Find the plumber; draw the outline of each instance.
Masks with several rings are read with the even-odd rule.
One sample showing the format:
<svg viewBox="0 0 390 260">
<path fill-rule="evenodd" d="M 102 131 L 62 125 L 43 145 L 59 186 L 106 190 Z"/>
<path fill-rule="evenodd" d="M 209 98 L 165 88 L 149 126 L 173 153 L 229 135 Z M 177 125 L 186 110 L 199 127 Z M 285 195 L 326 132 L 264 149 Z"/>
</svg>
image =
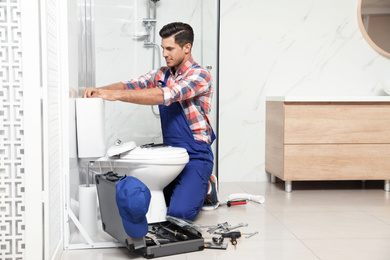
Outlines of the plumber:
<svg viewBox="0 0 390 260">
<path fill-rule="evenodd" d="M 192 27 L 186 23 L 175 22 L 165 25 L 158 34 L 162 37 L 161 45 L 167 66 L 151 71 L 137 79 L 133 79 L 127 82 L 120 82 L 98 88 L 87 88 L 83 93 L 83 98 L 101 98 L 111 101 L 121 101 L 144 105 L 159 105 L 163 139 L 163 143 L 171 146 L 185 148 L 189 154 L 190 160 L 178 177 L 163 190 L 168 207 L 167 214 L 175 217 L 193 220 L 202 208 L 206 210 L 218 208 L 219 203 L 217 198 L 216 179 L 212 174 L 213 166 L 213 155 L 210 144 L 216 139 L 210 123 L 209 117 L 213 92 L 212 79 L 209 71 L 202 67 L 194 61 L 191 52 L 194 36 Z"/>
</svg>

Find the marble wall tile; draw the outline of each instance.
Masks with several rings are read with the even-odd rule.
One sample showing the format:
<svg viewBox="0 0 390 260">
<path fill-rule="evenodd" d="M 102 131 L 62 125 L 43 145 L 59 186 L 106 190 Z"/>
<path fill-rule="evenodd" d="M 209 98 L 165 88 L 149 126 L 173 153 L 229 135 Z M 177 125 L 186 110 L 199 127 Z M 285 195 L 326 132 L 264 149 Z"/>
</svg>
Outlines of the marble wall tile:
<svg viewBox="0 0 390 260">
<path fill-rule="evenodd" d="M 221 181 L 264 181 L 268 180 L 264 165 L 265 133 L 265 96 L 285 95 L 330 96 L 355 95 L 384 95 L 380 82 L 384 78 L 390 78 L 390 60 L 380 55 L 369 46 L 362 36 L 357 24 L 357 10 L 358 0 L 347 0 L 343 1 L 331 0 L 327 1 L 305 0 L 290 1 L 282 0 L 267 1 L 263 0 L 223 0 L 221 5 L 220 84 L 219 114 L 220 124 L 220 157 L 219 164 Z"/>
</svg>

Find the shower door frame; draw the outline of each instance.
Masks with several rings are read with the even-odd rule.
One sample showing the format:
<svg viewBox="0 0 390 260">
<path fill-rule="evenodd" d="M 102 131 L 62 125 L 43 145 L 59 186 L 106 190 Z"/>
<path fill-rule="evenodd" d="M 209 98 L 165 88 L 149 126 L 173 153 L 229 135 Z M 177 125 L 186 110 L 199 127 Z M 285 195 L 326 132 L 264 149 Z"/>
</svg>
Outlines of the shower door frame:
<svg viewBox="0 0 390 260">
<path fill-rule="evenodd" d="M 80 17 L 80 28 L 78 31 L 78 36 L 79 42 L 78 46 L 79 50 L 82 50 L 78 63 L 83 65 L 79 66 L 78 75 L 78 86 L 91 87 L 95 87 L 95 65 L 94 42 L 93 8 L 94 0 L 77 0 L 78 10 Z M 64 213 L 64 248 L 67 250 L 93 248 L 124 247 L 124 245 L 118 242 L 112 242 L 108 241 L 102 242 L 94 242 L 87 232 L 81 224 L 76 215 L 72 210 L 70 206 L 71 205 L 69 192 L 70 186 L 69 174 L 67 174 L 64 181 L 66 186 L 64 193 L 65 198 Z M 75 226 L 79 231 L 81 236 L 85 239 L 85 243 L 71 243 L 72 231 L 71 233 L 70 222 L 73 222 Z M 82 95 L 83 88 L 78 87 L 78 96 Z"/>
</svg>

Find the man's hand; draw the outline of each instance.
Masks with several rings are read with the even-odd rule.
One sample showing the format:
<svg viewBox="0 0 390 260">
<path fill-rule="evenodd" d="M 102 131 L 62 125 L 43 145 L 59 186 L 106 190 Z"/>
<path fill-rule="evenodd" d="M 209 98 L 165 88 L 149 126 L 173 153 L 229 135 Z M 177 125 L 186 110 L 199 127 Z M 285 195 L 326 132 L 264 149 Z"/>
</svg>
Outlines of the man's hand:
<svg viewBox="0 0 390 260">
<path fill-rule="evenodd" d="M 82 95 L 83 98 L 101 98 L 112 101 L 115 100 L 113 96 L 114 92 L 109 92 L 109 90 L 122 90 L 126 89 L 124 84 L 121 82 L 117 82 L 119 83 L 114 83 L 110 85 L 98 88 L 89 87 L 85 89 Z"/>
<path fill-rule="evenodd" d="M 83 98 L 93 98 L 97 97 L 98 93 L 97 95 L 97 89 L 95 88 L 89 87 L 85 89 L 82 95 Z"/>
<path fill-rule="evenodd" d="M 83 93 L 83 98 L 101 98 L 110 101 L 112 101 L 121 100 L 117 97 L 120 95 L 120 91 L 116 90 L 105 89 L 101 88 L 87 88 Z"/>
</svg>

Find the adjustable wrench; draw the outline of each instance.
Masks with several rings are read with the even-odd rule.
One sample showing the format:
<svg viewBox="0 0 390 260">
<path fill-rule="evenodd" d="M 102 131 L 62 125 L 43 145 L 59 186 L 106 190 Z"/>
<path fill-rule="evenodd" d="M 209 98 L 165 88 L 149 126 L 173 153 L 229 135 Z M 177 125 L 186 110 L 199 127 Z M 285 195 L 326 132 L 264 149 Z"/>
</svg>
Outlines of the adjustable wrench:
<svg viewBox="0 0 390 260">
<path fill-rule="evenodd" d="M 231 231 L 232 230 L 240 227 L 244 227 L 248 226 L 247 222 L 246 224 L 242 223 L 240 223 L 237 225 L 232 227 L 228 227 L 227 230 L 227 231 Z"/>
</svg>

